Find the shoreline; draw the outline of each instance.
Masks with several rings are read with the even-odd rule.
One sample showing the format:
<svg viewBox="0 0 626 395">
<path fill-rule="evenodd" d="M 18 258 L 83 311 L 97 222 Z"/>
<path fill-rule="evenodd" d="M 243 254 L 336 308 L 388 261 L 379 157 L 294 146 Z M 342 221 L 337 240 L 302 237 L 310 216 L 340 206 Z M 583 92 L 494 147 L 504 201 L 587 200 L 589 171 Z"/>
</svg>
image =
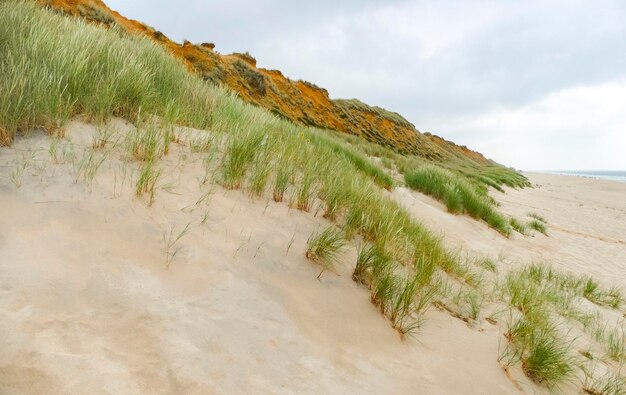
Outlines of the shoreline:
<svg viewBox="0 0 626 395">
<path fill-rule="evenodd" d="M 549 171 L 521 171 L 522 174 L 535 174 L 552 175 L 570 177 L 575 177 L 605 181 L 612 181 L 622 183 L 626 183 L 626 171 L 616 171 L 614 172 L 624 173 L 624 175 L 620 175 L 614 176 L 609 175 L 593 174 L 593 171 L 589 171 L 590 174 L 585 174 L 584 171 Z M 611 172 L 610 170 L 605 172 Z"/>
</svg>

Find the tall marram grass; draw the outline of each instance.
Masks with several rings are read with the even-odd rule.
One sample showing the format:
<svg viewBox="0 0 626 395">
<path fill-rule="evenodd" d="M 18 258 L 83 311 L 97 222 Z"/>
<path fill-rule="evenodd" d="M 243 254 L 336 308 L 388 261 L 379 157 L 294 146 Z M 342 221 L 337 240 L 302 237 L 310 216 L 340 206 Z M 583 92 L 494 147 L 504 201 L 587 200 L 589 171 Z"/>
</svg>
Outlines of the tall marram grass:
<svg viewBox="0 0 626 395">
<path fill-rule="evenodd" d="M 324 271 L 332 269 L 337 256 L 346 243 L 344 236 L 341 231 L 331 226 L 320 232 L 311 235 L 307 242 L 307 247 L 305 254 L 308 259 L 321 265 L 322 269 L 318 276 L 318 280 Z"/>
<path fill-rule="evenodd" d="M 375 262 L 362 270 L 362 282 L 371 290 L 372 298 L 399 331 L 406 333 L 416 328 L 420 315 L 427 309 L 435 288 L 434 275 L 439 267 L 455 267 L 450 262 L 457 259 L 443 248 L 438 239 L 380 190 L 394 186 L 391 178 L 364 155 L 346 145 L 329 138 L 325 131 L 294 125 L 260 108 L 247 104 L 222 88 L 206 83 L 188 71 L 163 49 L 145 38 L 128 34 L 115 27 L 106 29 L 72 18 L 57 15 L 30 2 L 9 0 L 0 3 L 0 135 L 2 144 L 10 144 L 16 133 L 42 126 L 52 133 L 62 129 L 64 123 L 75 115 L 85 115 L 99 123 L 112 116 L 122 117 L 136 124 L 137 128 L 128 139 L 129 156 L 142 163 L 136 194 L 150 193 L 152 203 L 159 173 L 158 161 L 167 153 L 167 146 L 175 137 L 170 134 L 171 125 L 191 126 L 212 131 L 222 143 L 216 180 L 228 188 L 245 188 L 257 196 L 265 193 L 266 182 L 270 183 L 274 200 L 281 201 L 290 194 L 296 207 L 306 211 L 320 203 L 327 217 L 343 229 L 341 234 L 349 238 L 359 235 L 365 242 L 377 245 L 387 259 L 383 266 Z M 155 125 L 166 125 L 165 131 L 151 129 Z M 201 151 L 204 144 L 194 144 Z M 156 124 L 145 124 L 146 119 Z"/>
<path fill-rule="evenodd" d="M 535 282 L 528 269 L 510 272 L 502 286 L 510 305 L 514 309 L 506 336 L 510 342 L 503 356 L 507 364 L 521 363 L 523 370 L 534 382 L 546 384 L 550 387 L 556 387 L 573 373 L 574 361 L 569 352 L 570 345 L 564 338 L 562 332 L 555 322 L 550 306 L 551 301 L 554 302 L 554 290 L 547 288 L 544 284 Z"/>
<path fill-rule="evenodd" d="M 359 170 L 368 175 L 380 186 L 388 190 L 392 188 L 394 184 L 393 179 L 383 170 L 379 167 L 372 164 L 365 156 L 357 151 L 337 142 L 331 140 L 320 134 L 309 134 L 308 137 L 314 143 L 318 145 L 323 145 L 329 148 L 336 154 L 345 158 L 355 166 Z"/>
<path fill-rule="evenodd" d="M 462 176 L 449 171 L 432 166 L 423 166 L 405 174 L 405 182 L 411 188 L 429 195 L 443 202 L 451 213 L 467 213 L 473 217 L 482 219 L 490 226 L 506 236 L 510 235 L 511 229 L 509 223 L 506 218 L 495 210 L 492 200 L 486 193 L 479 192 L 476 187 Z"/>
<path fill-rule="evenodd" d="M 77 19 L 62 17 L 40 10 L 33 2 L 17 1 L 5 1 L 0 4 L 0 93 L 0 144 L 9 144 L 17 131 L 43 127 L 51 132 L 62 127 L 65 121 L 77 114 L 88 114 L 99 120 L 115 115 L 134 121 L 139 113 L 154 114 L 173 122 L 209 128 L 211 111 L 217 103 L 205 91 L 213 89 L 197 79 L 190 78 L 185 69 L 162 49 L 148 41 L 126 36 L 123 32 L 113 29 L 107 31 Z"/>
</svg>

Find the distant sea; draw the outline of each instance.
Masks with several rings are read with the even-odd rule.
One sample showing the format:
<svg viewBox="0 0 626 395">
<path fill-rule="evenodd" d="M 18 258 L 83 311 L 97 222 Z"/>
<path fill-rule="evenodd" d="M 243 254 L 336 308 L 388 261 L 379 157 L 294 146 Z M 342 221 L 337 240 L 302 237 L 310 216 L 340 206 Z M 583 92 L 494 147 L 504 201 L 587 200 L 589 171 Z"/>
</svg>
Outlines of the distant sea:
<svg viewBox="0 0 626 395">
<path fill-rule="evenodd" d="M 600 170 L 598 171 L 576 170 L 566 171 L 546 171 L 546 173 L 563 175 L 576 176 L 590 178 L 608 180 L 618 181 L 626 183 L 626 171 L 604 171 Z"/>
</svg>

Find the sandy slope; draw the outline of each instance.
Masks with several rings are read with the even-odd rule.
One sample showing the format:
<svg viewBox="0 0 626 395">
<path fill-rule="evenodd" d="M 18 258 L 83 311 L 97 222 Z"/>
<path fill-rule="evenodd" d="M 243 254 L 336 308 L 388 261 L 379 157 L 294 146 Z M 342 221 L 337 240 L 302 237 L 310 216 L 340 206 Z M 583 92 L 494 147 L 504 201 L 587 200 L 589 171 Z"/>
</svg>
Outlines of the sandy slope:
<svg viewBox="0 0 626 395">
<path fill-rule="evenodd" d="M 354 246 L 344 253 L 336 274 L 329 273 L 316 280 L 319 269 L 303 257 L 307 237 L 326 221 L 270 201 L 251 199 L 241 192 L 202 186 L 200 161 L 179 146 L 168 157 L 154 207 L 135 197 L 132 188 L 138 165 L 113 158 L 105 161 L 93 183 L 75 182 L 75 169 L 70 163 L 50 164 L 49 138 L 37 133 L 0 152 L 0 394 L 71 394 L 342 393 L 401 394 L 407 393 L 486 394 L 520 393 L 497 364 L 501 327 L 484 322 L 473 330 L 463 322 L 433 308 L 418 338 L 402 341 L 369 301 L 368 292 L 351 281 L 350 274 L 355 257 Z M 494 256 L 504 251 L 509 261 L 543 259 L 576 271 L 587 272 L 624 282 L 626 248 L 624 227 L 626 186 L 553 176 L 530 175 L 542 187 L 498 195 L 504 211 L 520 215 L 531 210 L 545 216 L 550 224 L 550 237 L 504 239 L 483 224 L 446 213 L 437 202 L 408 190 L 398 189 L 392 193 L 431 228 L 444 233 L 448 244 Z M 182 230 L 189 223 L 191 231 L 179 241 L 180 251 L 167 269 L 162 236 Z M 71 125 L 68 134 L 76 152 L 82 152 L 95 128 L 76 122 Z M 526 393 L 547 392 L 513 371 Z M 28 161 L 19 189 L 14 183 L 15 168 Z M 196 203 L 211 189 L 210 199 Z M 129 128 L 118 121 L 119 129 Z"/>
</svg>

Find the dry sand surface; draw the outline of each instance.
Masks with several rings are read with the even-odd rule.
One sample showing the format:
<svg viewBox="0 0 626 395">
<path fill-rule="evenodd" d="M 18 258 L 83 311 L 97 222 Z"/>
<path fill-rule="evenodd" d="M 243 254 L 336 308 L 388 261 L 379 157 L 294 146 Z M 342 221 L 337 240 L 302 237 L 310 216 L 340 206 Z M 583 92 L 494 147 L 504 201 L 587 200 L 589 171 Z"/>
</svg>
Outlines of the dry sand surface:
<svg viewBox="0 0 626 395">
<path fill-rule="evenodd" d="M 50 161 L 50 138 L 37 132 L 17 140 L 12 148 L 0 148 L 0 394 L 237 394 L 241 393 L 434 394 L 492 394 L 547 393 L 517 370 L 511 372 L 521 390 L 507 377 L 497 360 L 503 341 L 501 324 L 483 322 L 474 327 L 432 308 L 418 336 L 402 340 L 370 302 L 367 290 L 353 282 L 350 275 L 356 252 L 353 245 L 343 255 L 335 273 L 325 273 L 318 282 L 319 267 L 304 259 L 305 240 L 326 221 L 269 200 L 250 198 L 244 193 L 201 184 L 202 164 L 179 146 L 164 161 L 163 177 L 153 207 L 133 194 L 138 164 L 114 158 L 106 159 L 92 183 L 76 180 L 76 168 L 70 160 Z M 505 213 L 521 216 L 532 210 L 548 219 L 549 236 L 516 237 L 509 241 L 475 220 L 446 213 L 441 205 L 429 198 L 399 187 L 391 194 L 432 230 L 443 233 L 447 245 L 475 255 L 504 256 L 509 265 L 541 260 L 578 273 L 589 273 L 626 288 L 626 184 L 531 174 L 535 188 L 494 194 Z M 80 159 L 96 128 L 74 121 L 62 146 L 71 147 Z M 168 268 L 165 250 L 167 235 L 180 233 L 188 224 L 190 232 L 171 248 L 179 250 Z M 117 120 L 119 129 L 130 127 Z"/>
</svg>

